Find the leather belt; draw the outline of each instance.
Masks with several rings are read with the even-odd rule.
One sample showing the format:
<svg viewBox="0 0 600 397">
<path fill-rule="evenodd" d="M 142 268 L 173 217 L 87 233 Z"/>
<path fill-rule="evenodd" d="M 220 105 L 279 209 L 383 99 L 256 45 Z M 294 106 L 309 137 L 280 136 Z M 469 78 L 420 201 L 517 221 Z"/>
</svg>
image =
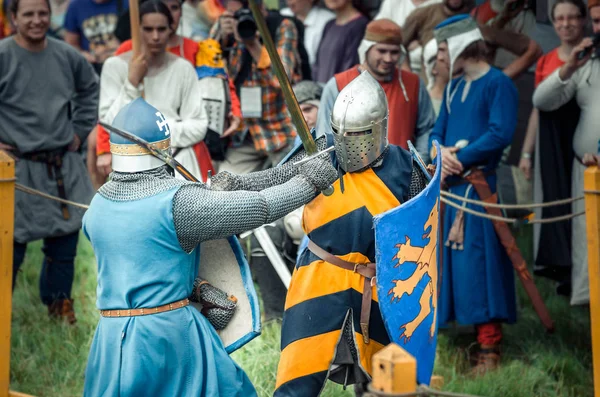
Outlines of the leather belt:
<svg viewBox="0 0 600 397">
<path fill-rule="evenodd" d="M 160 306 L 152 308 L 128 309 L 99 310 L 102 317 L 127 317 L 142 316 L 166 312 L 182 308 L 190 304 L 189 298 L 186 298 L 175 302 Z"/>
<path fill-rule="evenodd" d="M 52 151 L 42 151 L 26 153 L 21 153 L 15 150 L 14 153 L 17 157 L 36 162 L 46 163 L 48 178 L 54 179 L 56 180 L 58 193 L 58 196 L 64 200 L 67 199 L 63 176 L 62 173 L 63 156 L 67 151 L 67 147 L 63 147 Z M 64 220 L 70 219 L 69 209 L 65 203 L 60 203 Z M 54 173 L 54 178 L 53 177 L 53 171 Z"/>
<path fill-rule="evenodd" d="M 449 188 L 465 184 L 470 184 L 471 182 L 465 177 L 459 177 L 453 176 L 455 177 L 449 178 L 444 182 L 446 187 Z M 492 170 L 484 171 L 479 170 L 483 175 L 485 179 L 489 176 L 493 176 L 497 174 L 495 169 Z"/>
<path fill-rule="evenodd" d="M 376 274 L 376 263 L 352 263 L 341 259 L 318 246 L 311 240 L 309 240 L 308 249 L 319 258 L 326 262 L 342 268 L 359 274 L 363 276 L 364 280 L 360 318 L 360 325 L 365 345 L 370 343 L 368 327 L 369 328 L 370 315 L 372 296 L 372 284 Z"/>
</svg>

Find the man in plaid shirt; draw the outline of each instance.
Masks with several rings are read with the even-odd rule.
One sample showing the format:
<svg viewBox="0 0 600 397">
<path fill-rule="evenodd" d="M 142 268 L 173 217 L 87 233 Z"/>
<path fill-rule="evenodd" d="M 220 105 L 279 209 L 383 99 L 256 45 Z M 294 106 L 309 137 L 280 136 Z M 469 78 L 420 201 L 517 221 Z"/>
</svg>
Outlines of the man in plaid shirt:
<svg viewBox="0 0 600 397">
<path fill-rule="evenodd" d="M 267 168 L 278 163 L 292 147 L 296 133 L 290 117 L 278 79 L 272 70 L 269 56 L 257 33 L 248 32 L 242 27 L 238 29 L 240 18 L 233 18 L 236 11 L 243 9 L 249 13 L 247 0 L 228 0 L 226 4 L 226 10 L 211 31 L 211 36 L 219 40 L 226 56 L 229 77 L 234 81 L 240 99 L 244 121 L 242 128 L 237 131 L 223 161 L 218 163 L 218 171 L 228 171 L 240 174 Z M 298 51 L 298 32 L 293 21 L 283 17 L 276 12 L 267 12 L 261 1 L 258 1 L 272 36 L 283 65 L 292 84 L 300 80 L 300 57 Z"/>
</svg>

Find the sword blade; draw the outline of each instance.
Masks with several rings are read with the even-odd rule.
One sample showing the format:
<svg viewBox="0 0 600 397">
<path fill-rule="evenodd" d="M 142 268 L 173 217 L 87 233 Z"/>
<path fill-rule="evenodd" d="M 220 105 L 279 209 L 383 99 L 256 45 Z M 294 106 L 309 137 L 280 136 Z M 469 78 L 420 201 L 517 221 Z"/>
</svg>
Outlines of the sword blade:
<svg viewBox="0 0 600 397">
<path fill-rule="evenodd" d="M 266 49 L 269 55 L 274 72 L 278 79 L 287 106 L 292 118 L 292 121 L 301 140 L 307 156 L 312 156 L 318 153 L 317 145 L 310 132 L 307 124 L 301 111 L 296 97 L 294 93 L 287 75 L 265 21 L 264 17 L 255 0 L 249 0 L 249 5 Z M 332 185 L 321 192 L 326 196 L 330 196 L 334 191 Z"/>
<path fill-rule="evenodd" d="M 294 163 L 294 166 L 299 166 L 325 154 L 327 154 L 336 149 L 335 148 L 334 146 L 330 146 L 322 151 L 310 156 L 307 156 L 300 160 Z"/>
<path fill-rule="evenodd" d="M 312 155 L 317 153 L 317 147 L 301 111 L 297 100 L 274 43 L 266 24 L 264 17 L 255 0 L 249 0 L 249 6 L 252 12 L 265 47 L 269 55 L 274 72 L 278 79 L 287 106 L 292 118 L 293 123 L 302 142 L 307 155 Z"/>
<path fill-rule="evenodd" d="M 103 122 L 99 122 L 100 125 L 107 130 L 116 134 L 142 147 L 150 152 L 154 156 L 158 158 L 177 171 L 187 180 L 194 182 L 200 182 L 195 176 L 180 163 L 171 156 L 170 153 L 157 149 L 145 140 L 131 133 L 110 125 Z"/>
</svg>

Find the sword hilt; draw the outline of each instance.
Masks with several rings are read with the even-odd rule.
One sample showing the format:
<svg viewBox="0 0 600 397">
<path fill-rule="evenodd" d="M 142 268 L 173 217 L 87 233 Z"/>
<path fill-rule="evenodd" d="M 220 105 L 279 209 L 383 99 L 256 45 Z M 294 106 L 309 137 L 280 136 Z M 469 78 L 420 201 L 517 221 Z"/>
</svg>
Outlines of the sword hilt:
<svg viewBox="0 0 600 397">
<path fill-rule="evenodd" d="M 206 186 L 210 189 L 211 185 L 212 172 L 213 171 L 209 170 L 207 172 Z"/>
</svg>

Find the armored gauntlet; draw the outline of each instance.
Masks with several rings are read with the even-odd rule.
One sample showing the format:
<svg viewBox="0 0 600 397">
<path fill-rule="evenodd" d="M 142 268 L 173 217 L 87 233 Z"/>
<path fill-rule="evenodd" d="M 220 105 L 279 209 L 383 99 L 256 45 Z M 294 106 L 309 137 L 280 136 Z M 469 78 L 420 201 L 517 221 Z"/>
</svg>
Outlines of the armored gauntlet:
<svg viewBox="0 0 600 397">
<path fill-rule="evenodd" d="M 317 157 L 299 166 L 298 169 L 299 174 L 303 176 L 319 191 L 321 191 L 327 188 L 334 182 L 337 180 L 338 174 L 331 162 L 329 156 L 322 157 Z"/>
<path fill-rule="evenodd" d="M 223 291 L 213 286 L 206 281 L 200 278 L 195 278 L 193 290 L 190 300 L 201 304 L 202 308 L 201 312 L 213 326 L 217 330 L 222 330 L 228 325 L 235 312 L 237 301 L 236 297 L 228 295 Z"/>
</svg>

